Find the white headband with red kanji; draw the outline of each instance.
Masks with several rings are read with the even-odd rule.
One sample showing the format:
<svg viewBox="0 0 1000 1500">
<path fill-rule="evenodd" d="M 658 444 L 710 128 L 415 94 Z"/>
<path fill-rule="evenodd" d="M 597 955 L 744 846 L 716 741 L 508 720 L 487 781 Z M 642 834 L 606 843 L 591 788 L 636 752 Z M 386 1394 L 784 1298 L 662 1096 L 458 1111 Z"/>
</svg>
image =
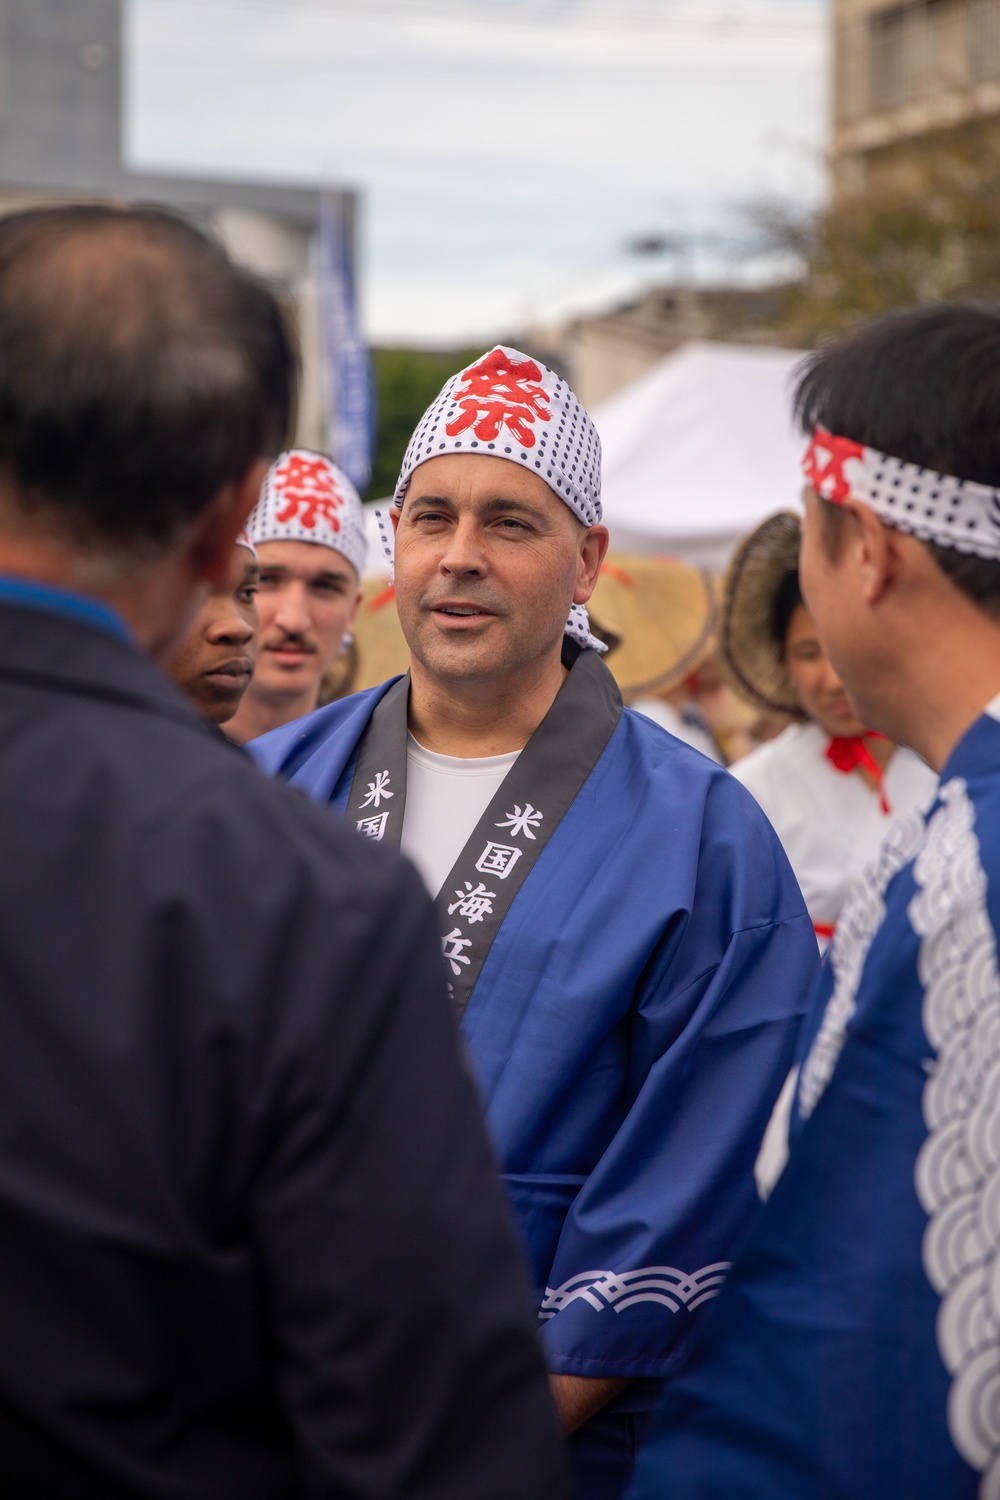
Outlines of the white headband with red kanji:
<svg viewBox="0 0 1000 1500">
<path fill-rule="evenodd" d="M 429 459 L 456 453 L 472 453 L 509 460 L 537 474 L 587 527 L 601 521 L 601 442 L 593 422 L 565 380 L 553 371 L 521 352 L 499 345 L 449 380 L 426 412 L 408 444 L 394 496 L 394 506 L 401 508 L 414 471 Z M 583 647 L 603 652 L 608 648 L 591 634 L 586 608 L 573 605 L 565 631 Z M 380 531 L 386 556 L 392 557 L 392 529 L 380 517 Z"/>
<path fill-rule="evenodd" d="M 364 568 L 367 546 L 363 507 L 358 493 L 346 475 L 327 456 L 304 449 L 293 449 L 281 455 L 266 475 L 258 503 L 246 525 L 250 539 L 256 545 L 271 541 L 305 541 L 324 546 L 340 553 L 351 565 L 360 578 Z"/>
<path fill-rule="evenodd" d="M 929 542 L 992 560 L 1000 560 L 1000 491 L 985 485 L 948 476 L 881 453 L 817 427 L 802 464 L 807 481 L 821 498 L 837 505 L 850 498 L 865 502 L 887 524 Z"/>
</svg>

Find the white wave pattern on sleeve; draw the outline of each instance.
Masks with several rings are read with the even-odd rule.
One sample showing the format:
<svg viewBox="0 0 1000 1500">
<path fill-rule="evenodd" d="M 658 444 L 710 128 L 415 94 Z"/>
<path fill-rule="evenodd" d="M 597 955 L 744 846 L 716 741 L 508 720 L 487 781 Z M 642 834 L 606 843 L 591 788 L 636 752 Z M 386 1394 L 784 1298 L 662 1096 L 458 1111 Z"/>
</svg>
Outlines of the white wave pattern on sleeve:
<svg viewBox="0 0 1000 1500">
<path fill-rule="evenodd" d="M 838 920 L 830 958 L 835 983 L 820 1026 L 801 1071 L 798 1093 L 799 1113 L 804 1120 L 810 1117 L 830 1081 L 844 1045 L 848 1025 L 855 1011 L 858 986 L 871 943 L 885 916 L 885 893 L 894 876 L 915 857 L 927 832 L 921 812 L 917 811 L 898 819 L 890 828 L 876 858 L 857 881 Z"/>
<path fill-rule="evenodd" d="M 715 1263 L 689 1275 L 670 1266 L 650 1266 L 623 1273 L 595 1270 L 579 1273 L 554 1289 L 548 1286 L 538 1315 L 541 1320 L 549 1320 L 574 1300 L 583 1300 L 598 1313 L 611 1306 L 618 1313 L 640 1303 L 657 1303 L 676 1313 L 684 1307 L 691 1311 L 719 1293 L 731 1262 Z"/>
<path fill-rule="evenodd" d="M 937 1320 L 938 1350 L 952 1378 L 946 1417 L 954 1447 L 981 1476 L 979 1500 L 1000 1500 L 1000 986 L 995 939 L 986 905 L 987 883 L 975 828 L 975 813 L 963 780 L 955 777 L 940 790 L 942 806 L 930 822 L 927 842 L 913 869 L 919 892 L 910 903 L 909 920 L 921 940 L 917 968 L 924 991 L 922 1024 L 937 1055 L 923 1092 L 923 1115 L 929 1133 L 916 1162 L 916 1190 L 929 1219 L 923 1242 L 923 1267 L 941 1302 Z"/>
</svg>

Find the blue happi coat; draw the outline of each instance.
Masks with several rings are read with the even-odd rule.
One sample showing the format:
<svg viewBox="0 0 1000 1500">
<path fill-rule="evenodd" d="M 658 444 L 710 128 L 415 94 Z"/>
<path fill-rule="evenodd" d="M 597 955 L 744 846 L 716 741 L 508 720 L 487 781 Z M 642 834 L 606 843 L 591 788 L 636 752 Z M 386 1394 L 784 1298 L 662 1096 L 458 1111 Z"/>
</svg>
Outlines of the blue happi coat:
<svg viewBox="0 0 1000 1500">
<path fill-rule="evenodd" d="M 525 1242 L 551 1371 L 580 1376 L 637 1378 L 623 1400 L 634 1411 L 650 1404 L 660 1380 L 683 1364 L 704 1305 L 716 1295 L 755 1204 L 752 1165 L 775 1097 L 792 1061 L 801 1015 L 819 962 L 812 928 L 781 846 L 753 799 L 725 772 L 642 716 L 625 710 L 596 765 L 517 895 L 486 961 L 461 1023 L 496 1150 Z M 387 685 L 337 702 L 256 742 L 251 751 L 267 771 L 287 777 L 312 797 L 345 809 L 361 738 Z"/>
<path fill-rule="evenodd" d="M 933 807 L 898 824 L 841 918 L 831 960 L 803 1035 L 787 1165 L 739 1258 L 695 1359 L 668 1396 L 659 1428 L 640 1465 L 632 1500 L 967 1500 L 1000 1496 L 1000 993 L 996 941 L 1000 920 L 1000 724 L 988 711 L 962 739 L 945 765 Z"/>
</svg>

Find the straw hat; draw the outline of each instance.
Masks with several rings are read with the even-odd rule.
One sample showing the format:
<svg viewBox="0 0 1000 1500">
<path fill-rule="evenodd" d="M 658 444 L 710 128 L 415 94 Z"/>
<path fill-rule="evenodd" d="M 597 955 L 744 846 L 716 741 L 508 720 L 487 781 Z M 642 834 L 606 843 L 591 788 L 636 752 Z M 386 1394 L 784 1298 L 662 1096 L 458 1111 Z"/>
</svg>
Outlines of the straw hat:
<svg viewBox="0 0 1000 1500">
<path fill-rule="evenodd" d="M 409 666 L 409 653 L 398 619 L 393 588 L 384 577 L 373 577 L 362 581 L 362 600 L 354 628 L 353 642 L 333 664 L 324 677 L 319 697 L 321 705 L 354 692 L 379 685 L 391 677 L 405 672 Z"/>
<path fill-rule="evenodd" d="M 713 576 L 676 559 L 609 553 L 588 607 L 595 633 L 608 640 L 610 648 L 605 660 L 626 700 L 676 687 L 702 664 L 714 649 L 718 618 L 718 588 Z"/>
<path fill-rule="evenodd" d="M 784 578 L 791 572 L 797 572 L 801 534 L 801 519 L 792 512 L 781 512 L 768 518 L 742 542 L 734 557 L 725 580 L 720 634 L 721 661 L 737 691 L 761 708 L 800 720 L 805 719 L 778 641 L 774 637 L 772 621 L 777 592 Z"/>
</svg>

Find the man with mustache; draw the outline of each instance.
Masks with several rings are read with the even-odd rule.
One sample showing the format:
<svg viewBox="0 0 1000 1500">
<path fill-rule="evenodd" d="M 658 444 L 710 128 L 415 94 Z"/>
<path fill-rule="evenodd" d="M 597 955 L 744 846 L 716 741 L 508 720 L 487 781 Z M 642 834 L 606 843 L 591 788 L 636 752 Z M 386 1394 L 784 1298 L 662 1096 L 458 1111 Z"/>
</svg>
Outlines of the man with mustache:
<svg viewBox="0 0 1000 1500">
<path fill-rule="evenodd" d="M 395 597 L 413 663 L 407 676 L 325 707 L 252 747 L 263 766 L 340 810 L 364 838 L 399 847 L 415 861 L 437 902 L 444 961 L 501 1166 L 531 1261 L 535 1307 L 582 1500 L 613 1500 L 625 1486 L 656 1390 L 684 1361 L 754 1204 L 753 1162 L 769 1112 L 790 1063 L 799 1015 L 818 960 L 811 926 L 781 847 L 754 800 L 723 770 L 623 704 L 585 611 L 609 540 L 600 515 L 600 441 L 591 420 L 561 377 L 517 351 L 498 347 L 448 382 L 412 437 L 395 492 Z"/>
<path fill-rule="evenodd" d="M 366 545 L 363 509 L 357 491 L 343 472 L 326 456 L 302 448 L 283 453 L 269 471 L 247 529 L 257 550 L 260 566 L 257 603 L 260 631 L 256 670 L 237 712 L 225 727 L 226 735 L 240 744 L 314 711 L 323 677 L 347 643 L 361 599 L 359 583 L 364 564 Z"/>
<path fill-rule="evenodd" d="M 258 626 L 256 599 L 259 571 L 256 553 L 244 530 L 239 536 L 224 585 L 207 599 L 180 645 L 165 661 L 166 670 L 205 719 L 219 727 L 228 722 L 236 712 L 253 675 Z"/>
</svg>

